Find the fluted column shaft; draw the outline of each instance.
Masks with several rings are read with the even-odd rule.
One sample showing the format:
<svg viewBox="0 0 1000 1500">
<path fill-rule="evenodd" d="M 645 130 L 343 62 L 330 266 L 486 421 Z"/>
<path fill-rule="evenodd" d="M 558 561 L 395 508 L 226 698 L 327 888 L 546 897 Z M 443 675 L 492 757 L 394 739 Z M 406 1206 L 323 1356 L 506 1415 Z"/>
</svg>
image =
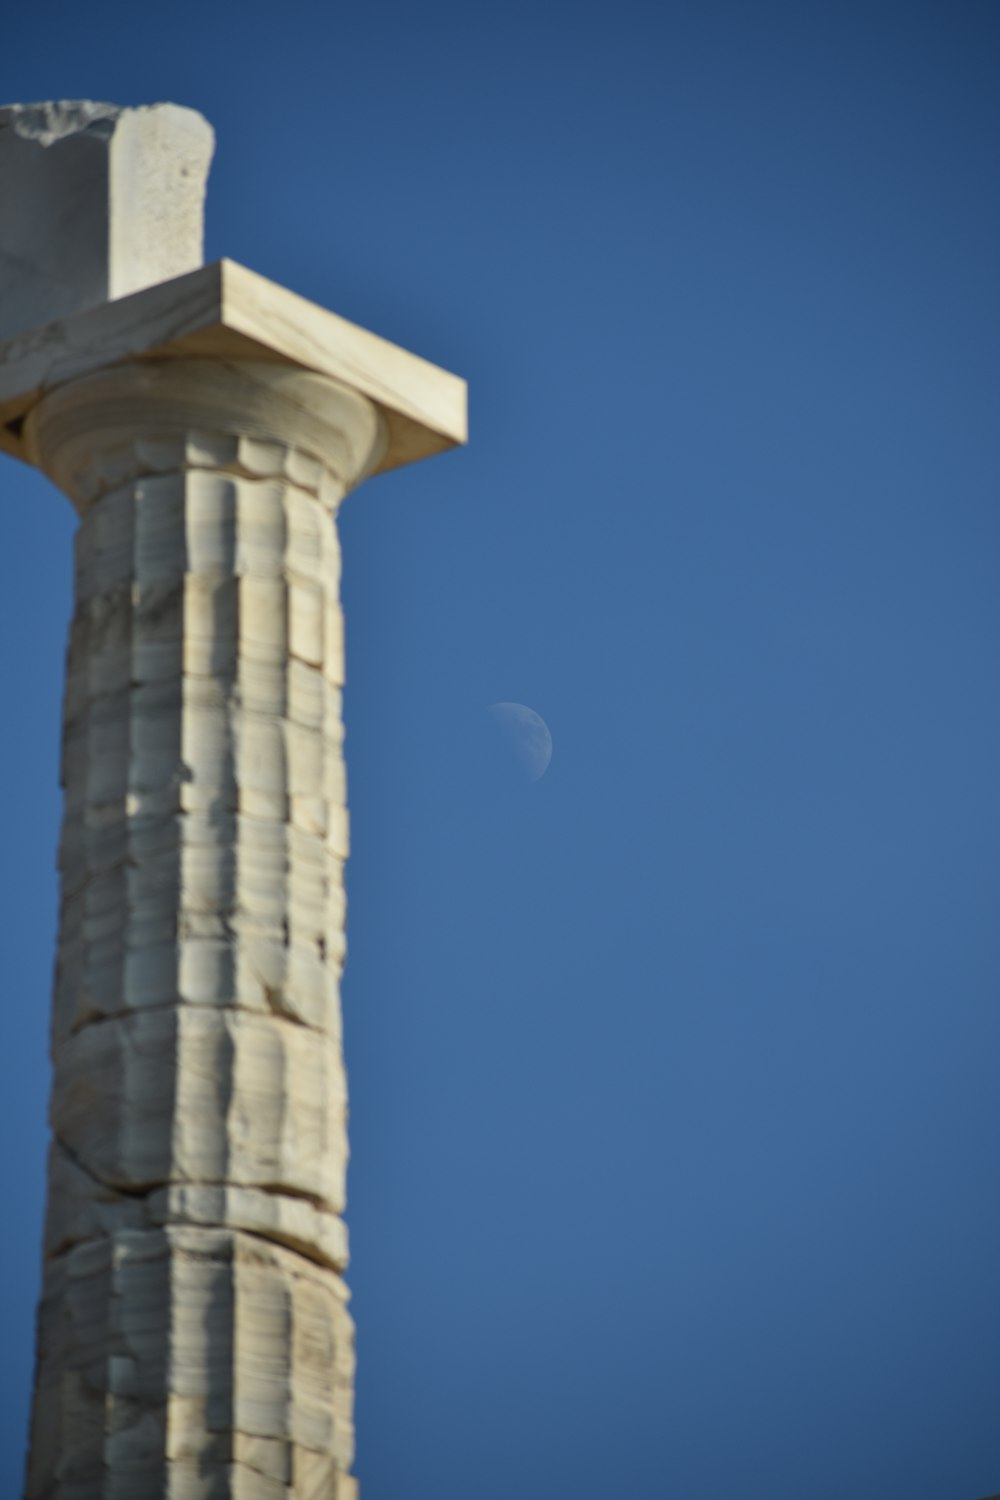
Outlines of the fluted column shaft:
<svg viewBox="0 0 1000 1500">
<path fill-rule="evenodd" d="M 60 931 L 52 1031 L 52 1139 L 35 1404 L 27 1490 L 28 1500 L 199 1500 L 353 1496 L 353 1332 L 345 1287 L 346 1097 L 339 1004 L 347 843 L 341 702 L 343 659 L 335 506 L 381 459 L 382 421 L 371 402 L 329 379 L 277 364 L 179 360 L 120 366 L 60 388 L 34 408 L 28 433 L 35 460 L 70 496 L 81 515 L 65 703 Z"/>
</svg>

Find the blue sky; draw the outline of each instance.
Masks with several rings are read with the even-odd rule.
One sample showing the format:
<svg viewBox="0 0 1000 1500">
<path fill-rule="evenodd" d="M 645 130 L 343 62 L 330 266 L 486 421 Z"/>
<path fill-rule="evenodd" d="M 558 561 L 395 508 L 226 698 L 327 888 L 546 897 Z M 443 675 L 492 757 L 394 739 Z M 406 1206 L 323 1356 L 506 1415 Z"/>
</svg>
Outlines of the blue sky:
<svg viewBox="0 0 1000 1500">
<path fill-rule="evenodd" d="M 469 449 L 373 481 L 344 506 L 352 840 L 345 1015 L 352 1097 L 351 1282 L 359 1333 L 358 1464 L 364 1500 L 845 1500 L 971 1500 L 1000 1488 L 998 979 L 1000 386 L 1000 13 L 990 0 L 927 4 L 770 0 L 551 5 L 96 4 L 15 9 L 5 20 L 0 97 L 190 103 L 217 127 L 206 253 L 231 257 L 470 379 Z M 0 1009 L 0 1129 L 7 1144 L 0 1494 L 17 1494 L 29 1396 L 45 1144 L 46 1032 L 56 908 L 59 701 L 70 592 L 71 508 L 42 478 L 4 462 L 0 661 L 9 709 L 3 741 L 7 1005 Z M 550 723 L 555 755 L 539 783 L 519 779 L 485 710 L 496 700 L 526 702 Z"/>
</svg>

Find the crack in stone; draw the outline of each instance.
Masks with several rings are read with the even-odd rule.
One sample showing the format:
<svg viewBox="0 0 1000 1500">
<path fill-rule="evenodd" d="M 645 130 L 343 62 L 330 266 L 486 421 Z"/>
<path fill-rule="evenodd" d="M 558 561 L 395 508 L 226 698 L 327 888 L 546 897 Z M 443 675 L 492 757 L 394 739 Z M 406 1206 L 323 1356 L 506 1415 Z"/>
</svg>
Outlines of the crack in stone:
<svg viewBox="0 0 1000 1500">
<path fill-rule="evenodd" d="M 210 1012 L 219 1014 L 236 1013 L 263 1018 L 271 1017 L 302 1028 L 324 1038 L 331 1038 L 330 1028 L 325 1025 L 318 1025 L 275 1006 L 269 998 L 267 1008 L 250 1006 L 237 1000 L 215 1003 L 178 998 L 149 1005 L 128 1006 L 117 1011 L 89 1016 L 66 1032 L 56 1045 L 62 1045 L 96 1026 L 125 1021 L 130 1018 L 168 1011 L 183 1012 L 187 1011 Z"/>
<path fill-rule="evenodd" d="M 121 1185 L 107 1181 L 85 1163 L 82 1159 L 60 1135 L 54 1134 L 53 1143 L 77 1169 L 99 1188 L 117 1197 L 141 1201 L 162 1187 L 170 1185 L 167 1180 L 159 1179 L 141 1186 Z"/>
<path fill-rule="evenodd" d="M 287 490 L 301 494 L 322 506 L 321 485 L 311 486 L 292 479 L 281 468 L 262 473 L 251 470 L 238 462 L 231 461 L 213 465 L 204 463 L 187 463 L 167 468 L 156 468 L 143 465 L 132 470 L 124 477 L 115 478 L 107 488 L 95 490 L 88 498 L 88 507 L 92 509 L 106 499 L 126 491 L 146 479 L 176 479 L 183 485 L 190 475 L 221 475 L 248 483 L 279 483 Z M 297 449 L 319 465 L 333 483 L 339 486 L 343 481 L 327 464 L 304 449 Z M 168 435 L 176 440 L 183 440 L 183 432 Z"/>
<path fill-rule="evenodd" d="M 261 1181 L 250 1183 L 237 1182 L 227 1178 L 157 1178 L 140 1185 L 124 1185 L 107 1180 L 86 1164 L 74 1149 L 58 1134 L 53 1134 L 53 1143 L 77 1169 L 99 1188 L 121 1198 L 142 1201 L 158 1191 L 175 1187 L 181 1189 L 198 1188 L 225 1189 L 261 1192 L 273 1197 L 305 1202 L 318 1211 L 336 1218 L 341 1217 L 320 1194 L 282 1182 Z"/>
<path fill-rule="evenodd" d="M 122 1226 L 125 1233 L 156 1235 L 174 1229 L 224 1233 L 236 1236 L 245 1236 L 263 1244 L 272 1245 L 343 1279 L 348 1263 L 346 1251 L 343 1259 L 334 1257 L 292 1233 L 230 1221 L 220 1218 L 193 1218 L 179 1214 L 159 1221 L 148 1221 L 143 1224 Z M 112 1244 L 122 1230 L 99 1230 L 62 1241 L 56 1248 L 45 1255 L 46 1262 L 51 1265 L 71 1255 L 84 1246 L 106 1242 Z M 123 1197 L 144 1200 L 171 1185 L 183 1188 L 242 1188 L 237 1184 L 210 1182 L 160 1184 L 136 1194 L 122 1194 Z M 342 1216 L 314 1201 L 316 1210 L 344 1224 Z M 308 1195 L 283 1190 L 273 1196 L 312 1201 Z M 99 1180 L 81 1166 L 82 1171 L 101 1187 Z M 256 1191 L 271 1193 L 271 1188 L 254 1187 Z M 114 1288 L 112 1295 L 121 1295 Z"/>
</svg>

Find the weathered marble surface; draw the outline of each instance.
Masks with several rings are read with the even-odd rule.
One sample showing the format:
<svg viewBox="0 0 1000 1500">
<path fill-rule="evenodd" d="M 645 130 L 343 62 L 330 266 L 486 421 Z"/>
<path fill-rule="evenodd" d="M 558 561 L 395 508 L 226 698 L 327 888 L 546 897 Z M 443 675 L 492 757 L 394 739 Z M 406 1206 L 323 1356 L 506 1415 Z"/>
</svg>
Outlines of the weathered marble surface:
<svg viewBox="0 0 1000 1500">
<path fill-rule="evenodd" d="M 53 1020 L 50 1185 L 28 1500 L 351 1497 L 353 1332 L 345 1287 L 346 1085 L 342 1060 L 339 979 L 344 957 L 344 863 L 348 850 L 341 702 L 344 672 L 335 509 L 345 492 L 382 458 L 386 424 L 370 400 L 330 380 L 281 366 L 174 362 L 111 368 L 53 391 L 30 413 L 31 448 L 81 512 L 64 712 L 62 905 Z"/>
<path fill-rule="evenodd" d="M 205 185 L 214 146 L 214 131 L 198 112 L 171 104 L 123 109 L 89 100 L 0 106 L 0 339 L 193 270 L 202 264 Z"/>
<path fill-rule="evenodd" d="M 39 1374 L 27 1495 L 109 1500 L 216 1500 L 354 1499 L 357 1487 L 346 1474 L 352 1460 L 353 1331 L 341 1278 L 256 1235 L 213 1228 L 170 1226 L 151 1230 L 126 1229 L 82 1243 L 48 1264 L 38 1333 L 47 1353 Z"/>
</svg>

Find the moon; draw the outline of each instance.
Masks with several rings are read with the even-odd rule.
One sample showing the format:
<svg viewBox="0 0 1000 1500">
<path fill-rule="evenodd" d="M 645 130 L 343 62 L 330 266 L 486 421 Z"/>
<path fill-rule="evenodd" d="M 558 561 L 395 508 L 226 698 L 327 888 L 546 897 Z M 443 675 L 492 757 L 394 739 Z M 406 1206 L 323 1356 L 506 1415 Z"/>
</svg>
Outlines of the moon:
<svg viewBox="0 0 1000 1500">
<path fill-rule="evenodd" d="M 539 780 L 546 771 L 552 756 L 552 738 L 547 725 L 540 715 L 525 705 L 514 702 L 498 702 L 490 706 L 488 711 L 505 738 L 523 772 L 533 781 Z"/>
</svg>

